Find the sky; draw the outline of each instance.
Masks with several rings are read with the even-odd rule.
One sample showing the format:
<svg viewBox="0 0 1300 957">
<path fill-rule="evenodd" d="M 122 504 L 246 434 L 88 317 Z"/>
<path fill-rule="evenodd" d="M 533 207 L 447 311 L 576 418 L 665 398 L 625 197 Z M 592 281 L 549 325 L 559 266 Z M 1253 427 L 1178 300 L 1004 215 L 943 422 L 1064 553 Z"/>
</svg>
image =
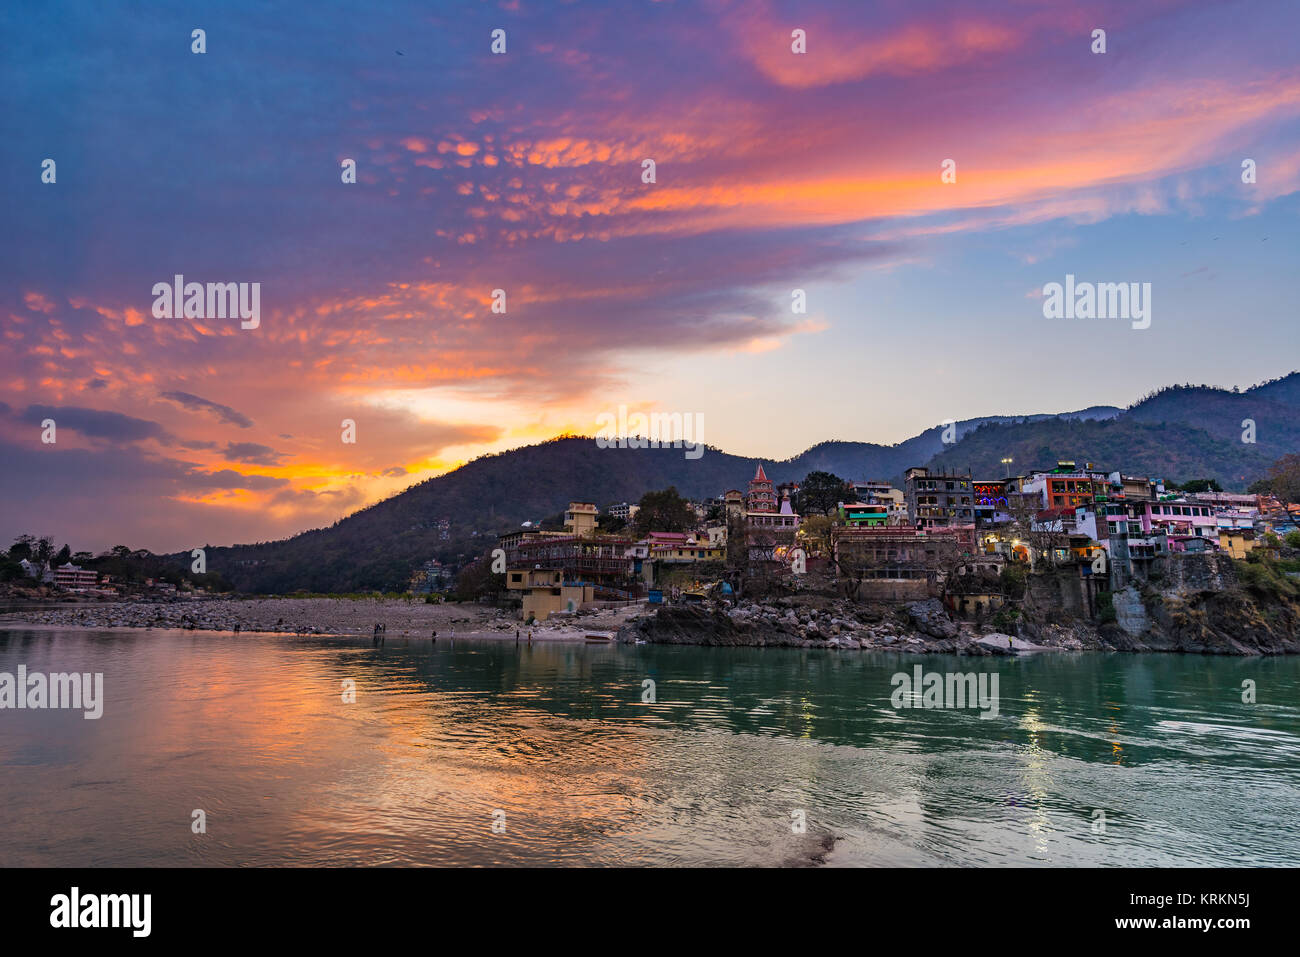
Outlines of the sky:
<svg viewBox="0 0 1300 957">
<path fill-rule="evenodd" d="M 590 435 L 617 409 L 696 416 L 708 444 L 739 454 L 784 459 L 824 439 L 894 443 L 948 419 L 1129 404 L 1164 384 L 1250 385 L 1300 368 L 1295 279 L 1300 233 L 1300 6 L 1290 2 L 1006 2 L 710 0 L 706 2 L 260 3 L 7 3 L 0 12 L 0 538 L 30 531 L 95 552 L 119 543 L 158 551 L 273 539 L 323 525 L 481 455 L 572 433 Z M 1151 321 L 1044 318 L 1043 286 L 1078 281 L 1151 283 Z M 258 327 L 215 315 L 157 317 L 155 283 L 259 283 Z"/>
</svg>

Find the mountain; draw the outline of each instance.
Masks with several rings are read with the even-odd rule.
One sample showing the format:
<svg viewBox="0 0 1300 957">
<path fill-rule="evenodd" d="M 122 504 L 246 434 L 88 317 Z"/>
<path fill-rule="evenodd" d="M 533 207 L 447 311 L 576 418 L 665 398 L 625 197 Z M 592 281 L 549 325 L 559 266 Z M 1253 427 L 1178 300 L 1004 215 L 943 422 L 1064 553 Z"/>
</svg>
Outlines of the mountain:
<svg viewBox="0 0 1300 957">
<path fill-rule="evenodd" d="M 955 442 L 945 445 L 943 424 L 893 446 L 845 441 L 824 441 L 787 460 L 754 459 L 709 448 L 699 459 L 687 459 L 682 449 L 599 449 L 591 438 L 568 437 L 480 458 L 322 528 L 276 542 L 207 548 L 208 567 L 244 591 L 281 593 L 296 590 L 335 592 L 403 588 L 412 569 L 431 558 L 457 563 L 485 552 L 497 534 L 559 513 L 570 500 L 591 501 L 602 507 L 621 501 L 636 502 L 644 492 L 673 485 L 685 496 L 698 499 L 745 487 L 760 461 L 773 482 L 795 481 L 818 469 L 852 479 L 880 478 L 898 481 L 907 467 L 920 465 L 973 471 L 982 478 L 1003 475 L 1002 458 L 1011 456 L 1019 473 L 1069 460 L 1176 480 L 1214 477 L 1227 489 L 1243 489 L 1281 455 L 1300 449 L 1300 372 L 1241 392 L 1198 386 L 1176 386 L 1160 390 L 1127 409 L 1101 405 L 1071 413 L 984 417 L 952 423 Z M 1241 441 L 1246 418 L 1254 421 L 1256 443 Z M 449 521 L 448 538 L 442 539 L 438 521 Z"/>
</svg>

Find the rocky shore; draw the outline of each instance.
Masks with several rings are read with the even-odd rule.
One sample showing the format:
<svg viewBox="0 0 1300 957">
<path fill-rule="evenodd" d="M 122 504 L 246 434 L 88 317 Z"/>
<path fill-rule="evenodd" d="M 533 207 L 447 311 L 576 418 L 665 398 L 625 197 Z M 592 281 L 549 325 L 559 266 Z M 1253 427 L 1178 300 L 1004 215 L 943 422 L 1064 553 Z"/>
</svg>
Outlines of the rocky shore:
<svg viewBox="0 0 1300 957">
<path fill-rule="evenodd" d="M 1050 651 L 1172 652 L 1247 656 L 1300 653 L 1300 641 L 1292 620 L 1275 607 L 1269 615 L 1238 591 L 1199 593 L 1193 595 L 1155 594 L 1141 596 L 1134 590 L 1130 607 L 1120 608 L 1117 622 L 1102 624 L 1056 611 L 1022 619 L 1013 635 L 953 619 L 937 598 L 897 605 L 857 604 L 837 599 L 801 597 L 752 602 L 668 606 L 625 623 L 618 632 L 618 641 L 719 646 L 767 646 L 853 650 L 901 650 L 910 652 L 985 656 Z"/>
<path fill-rule="evenodd" d="M 954 620 L 936 598 L 908 603 L 855 603 L 815 592 L 758 601 L 657 606 L 630 605 L 557 616 L 532 627 L 522 625 L 513 611 L 474 604 L 434 604 L 390 598 L 244 598 L 224 597 L 65 602 L 33 605 L 0 615 L 0 626 L 24 624 L 59 627 L 180 629 L 369 637 L 376 623 L 386 624 L 388 638 L 428 639 L 435 629 L 440 636 L 513 638 L 517 629 L 537 640 L 583 640 L 592 635 L 617 636 L 618 641 L 719 646 L 774 646 L 847 650 L 900 650 L 916 653 L 1000 655 L 1052 650 L 1067 651 L 1175 652 L 1247 656 L 1300 653 L 1300 608 L 1254 596 L 1232 583 L 1179 581 L 1161 589 L 1130 587 L 1113 595 L 1114 620 L 1102 624 L 1067 608 L 1054 591 L 1029 596 L 1011 633 Z"/>
<path fill-rule="evenodd" d="M 882 650 L 988 656 L 1051 650 L 1083 650 L 1090 647 L 1087 634 L 1066 627 L 1046 630 L 1037 641 L 1029 641 L 992 630 L 977 630 L 971 625 L 954 621 L 936 598 L 896 607 L 861 605 L 832 600 L 780 599 L 766 603 L 742 602 L 732 607 L 719 603 L 668 606 L 626 622 L 616 635 L 620 642 L 730 646 L 789 647 L 852 650 Z"/>
</svg>

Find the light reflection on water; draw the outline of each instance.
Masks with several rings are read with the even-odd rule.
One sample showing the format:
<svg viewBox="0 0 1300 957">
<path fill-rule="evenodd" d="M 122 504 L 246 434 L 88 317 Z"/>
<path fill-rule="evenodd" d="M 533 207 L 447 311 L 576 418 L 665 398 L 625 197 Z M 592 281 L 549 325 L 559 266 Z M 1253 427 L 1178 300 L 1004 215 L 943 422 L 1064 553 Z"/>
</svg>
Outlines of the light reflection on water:
<svg viewBox="0 0 1300 957">
<path fill-rule="evenodd" d="M 1300 660 L 1180 656 L 1076 655 L 972 659 L 819 651 L 469 641 L 390 641 L 383 651 L 353 640 L 167 631 L 31 630 L 0 631 L 0 670 L 104 672 L 104 718 L 91 722 L 72 712 L 0 710 L 0 865 L 718 864 L 1127 865 L 1300 864 L 1300 828 L 1294 815 L 1300 772 Z M 998 718 L 981 721 L 977 711 L 893 709 L 890 676 L 920 663 L 928 671 L 998 671 L 1001 697 Z M 1259 704 L 1240 702 L 1245 677 L 1259 683 Z M 191 834 L 191 811 L 206 811 L 208 834 Z M 805 811 L 808 833 L 792 834 L 792 811 Z M 356 680 L 356 703 L 342 703 L 342 680 Z M 1106 835 L 1093 834 L 1093 811 L 1105 811 Z M 646 678 L 656 681 L 656 703 L 641 702 Z M 505 811 L 506 831 L 492 833 L 493 811 Z"/>
</svg>

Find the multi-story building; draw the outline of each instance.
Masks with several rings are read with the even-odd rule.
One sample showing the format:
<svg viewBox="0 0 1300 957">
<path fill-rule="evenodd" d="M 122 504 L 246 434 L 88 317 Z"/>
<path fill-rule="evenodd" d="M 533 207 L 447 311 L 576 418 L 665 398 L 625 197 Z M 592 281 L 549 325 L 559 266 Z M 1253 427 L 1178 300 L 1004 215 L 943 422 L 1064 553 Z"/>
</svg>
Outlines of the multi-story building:
<svg viewBox="0 0 1300 957">
<path fill-rule="evenodd" d="M 682 544 L 666 544 L 654 546 L 650 549 L 650 557 L 657 563 L 678 564 L 711 561 L 723 561 L 726 557 L 726 550 L 724 546 L 715 546 L 707 542 L 699 542 L 692 539 Z"/>
<path fill-rule="evenodd" d="M 851 483 L 858 503 L 887 505 L 890 521 L 897 525 L 909 522 L 904 491 L 893 487 L 888 482 L 881 480 L 868 480 Z"/>
<path fill-rule="evenodd" d="M 633 560 L 629 553 L 630 539 L 616 536 L 551 536 L 522 540 L 505 549 L 507 568 L 512 571 L 521 568 L 559 569 L 564 572 L 564 581 L 590 583 L 599 588 L 623 591 L 633 576 Z"/>
<path fill-rule="evenodd" d="M 916 598 L 928 594 L 941 579 L 945 562 L 976 555 L 974 524 L 924 528 L 910 525 L 836 526 L 831 530 L 831 549 L 834 562 L 839 574 L 861 576 L 865 596 L 888 598 Z"/>
<path fill-rule="evenodd" d="M 1011 503 L 1008 487 L 1018 480 L 1008 479 L 972 480 L 972 488 L 976 527 L 989 527 L 1004 524 L 1010 520 Z"/>
<path fill-rule="evenodd" d="M 1117 471 L 1110 473 L 1107 477 L 1109 487 L 1107 495 L 1111 499 L 1122 498 L 1126 500 L 1154 500 L 1165 491 L 1161 481 L 1142 476 L 1130 476 Z"/>
<path fill-rule="evenodd" d="M 773 484 L 767 477 L 760 463 L 754 477 L 749 483 L 747 496 L 745 502 L 746 510 L 751 513 L 762 512 L 778 512 L 778 506 Z"/>
<path fill-rule="evenodd" d="M 1032 472 L 1021 485 L 1022 491 L 1037 495 L 1042 510 L 1072 509 L 1076 506 L 1091 503 L 1097 494 L 1105 492 L 1109 486 L 1107 474 L 1094 469 L 1090 462 L 1079 470 L 1074 462 L 1059 462 L 1054 470 Z"/>
<path fill-rule="evenodd" d="M 564 571 L 559 569 L 537 568 L 518 568 L 507 571 L 507 589 L 521 599 L 521 619 L 525 621 L 543 621 L 556 612 L 575 612 L 595 600 L 594 587 L 588 583 L 564 581 Z"/>
<path fill-rule="evenodd" d="M 67 563 L 54 569 L 53 581 L 56 586 L 69 589 L 77 589 L 93 587 L 98 584 L 98 576 L 95 571 L 81 568 L 71 563 Z"/>
<path fill-rule="evenodd" d="M 634 518 L 639 510 L 639 505 L 624 502 L 608 506 L 606 512 L 611 518 L 629 521 Z"/>
<path fill-rule="evenodd" d="M 1207 505 L 1215 509 L 1252 511 L 1258 514 L 1260 506 L 1259 496 L 1254 494 L 1245 494 L 1222 492 L 1198 492 L 1185 495 L 1186 500 Z"/>
<path fill-rule="evenodd" d="M 1254 529 L 1260 515 L 1260 507 L 1259 496 L 1255 495 L 1220 492 L 1200 492 L 1185 496 L 1186 501 L 1210 507 L 1215 517 L 1217 529 L 1220 533 Z"/>
<path fill-rule="evenodd" d="M 787 495 L 781 502 L 779 509 L 768 510 L 764 507 L 757 510 L 750 509 L 745 512 L 745 529 L 747 552 L 750 562 L 768 562 L 776 560 L 781 551 L 793 545 L 800 522 L 800 516 L 793 511 L 790 499 Z M 763 499 L 756 500 L 761 504 Z"/>
<path fill-rule="evenodd" d="M 738 490 L 733 489 L 725 492 L 723 498 L 725 505 L 725 512 L 728 519 L 743 517 L 745 511 L 744 494 Z"/>
<path fill-rule="evenodd" d="M 598 510 L 594 504 L 582 502 L 570 502 L 565 513 L 564 528 L 567 533 L 581 537 L 586 537 L 594 533 L 597 527 L 598 517 Z"/>
<path fill-rule="evenodd" d="M 1130 501 L 1120 497 L 1109 500 L 1100 500 L 1090 504 L 1077 506 L 1075 510 L 1075 530 L 1101 545 L 1109 555 L 1111 586 L 1118 588 L 1130 581 L 1141 567 L 1148 567 L 1150 562 L 1170 553 L 1170 543 L 1165 528 L 1150 524 L 1146 507 L 1150 503 L 1144 500 Z"/>
<path fill-rule="evenodd" d="M 926 467 L 913 467 L 905 472 L 905 497 L 910 524 L 924 529 L 968 525 L 975 526 L 975 512 L 971 477 L 969 473 L 933 473 Z"/>
<path fill-rule="evenodd" d="M 1217 539 L 1219 526 L 1218 521 L 1211 506 L 1177 500 L 1161 500 L 1156 502 L 1142 501 L 1141 517 L 1144 529 L 1148 531 L 1162 529 L 1173 539 L 1190 537 Z"/>
<path fill-rule="evenodd" d="M 1252 528 L 1235 528 L 1233 529 L 1220 529 L 1218 539 L 1220 550 L 1236 559 L 1245 559 L 1248 553 L 1256 547 L 1257 541 L 1256 531 Z"/>
<path fill-rule="evenodd" d="M 844 524 L 848 527 L 875 527 L 889 525 L 889 506 L 885 504 L 872 504 L 855 503 L 844 504 L 841 508 L 844 518 Z"/>
</svg>

